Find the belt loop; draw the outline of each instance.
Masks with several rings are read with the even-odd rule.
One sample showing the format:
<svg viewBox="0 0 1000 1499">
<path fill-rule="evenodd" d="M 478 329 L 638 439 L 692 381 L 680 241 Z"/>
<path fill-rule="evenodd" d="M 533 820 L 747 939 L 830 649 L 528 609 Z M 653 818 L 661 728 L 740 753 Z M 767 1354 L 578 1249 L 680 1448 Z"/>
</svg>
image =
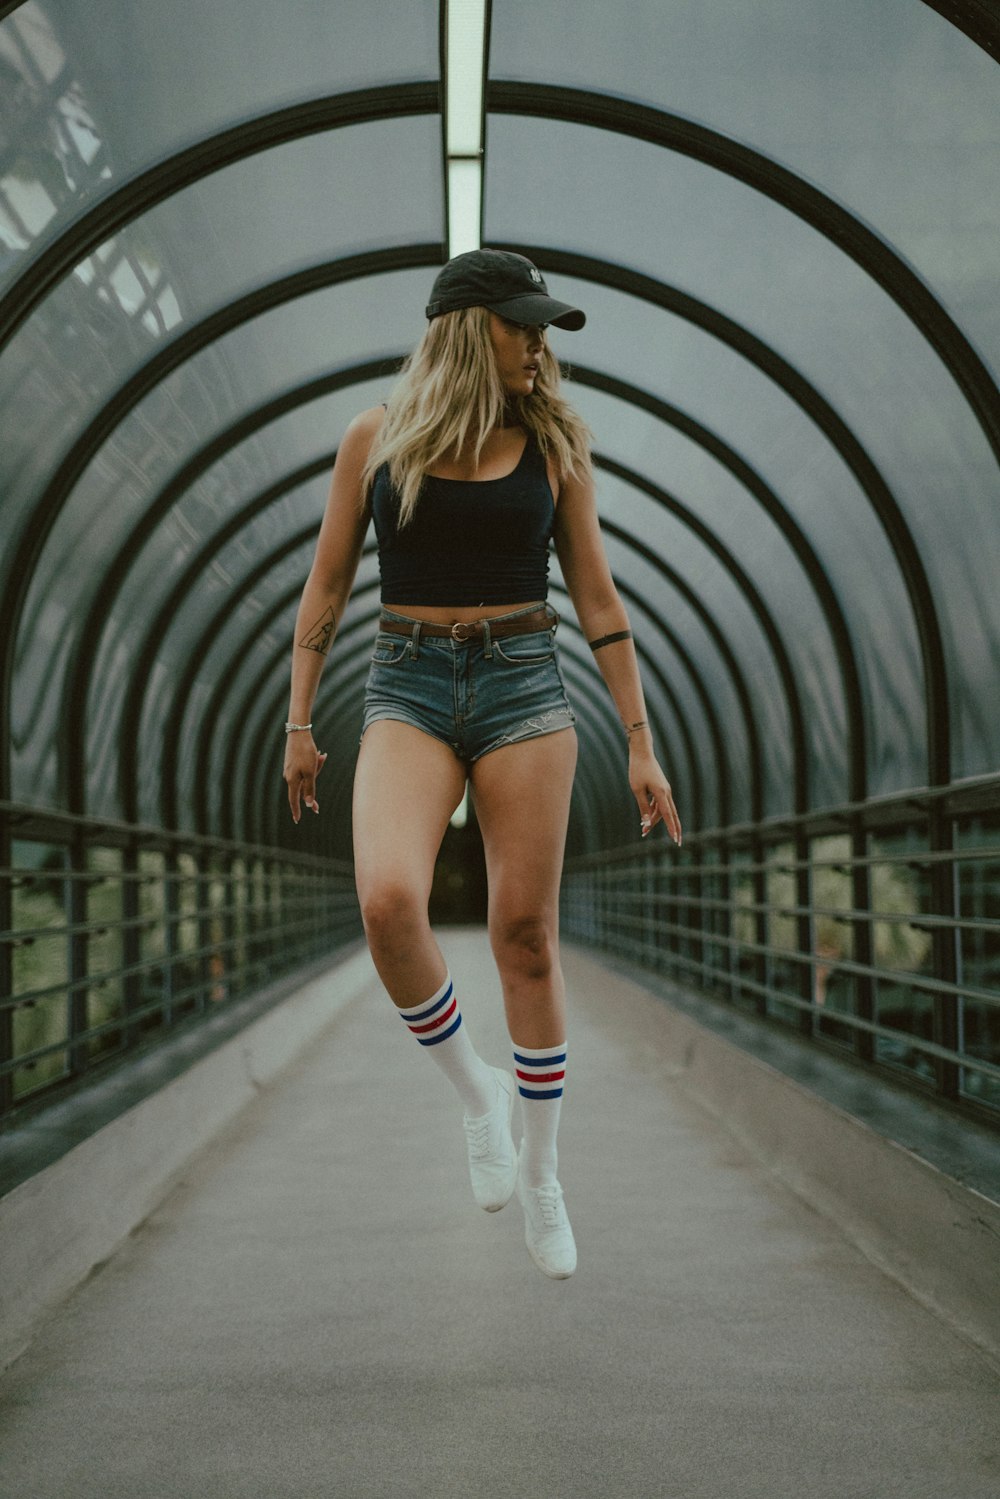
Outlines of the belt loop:
<svg viewBox="0 0 1000 1499">
<path fill-rule="evenodd" d="M 415 620 L 411 634 L 411 660 L 417 661 L 419 654 L 419 646 L 421 631 L 421 622 Z"/>
<path fill-rule="evenodd" d="M 492 642 L 488 618 L 481 621 L 483 641 L 484 660 L 491 661 L 493 657 Z"/>
</svg>

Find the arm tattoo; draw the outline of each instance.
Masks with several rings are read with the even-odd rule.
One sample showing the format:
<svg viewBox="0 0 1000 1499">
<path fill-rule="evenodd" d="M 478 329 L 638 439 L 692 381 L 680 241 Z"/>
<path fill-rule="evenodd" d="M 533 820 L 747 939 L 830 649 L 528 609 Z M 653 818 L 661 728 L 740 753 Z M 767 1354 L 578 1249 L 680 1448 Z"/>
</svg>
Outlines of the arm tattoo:
<svg viewBox="0 0 1000 1499">
<path fill-rule="evenodd" d="M 329 648 L 336 625 L 336 619 L 332 608 L 328 608 L 325 612 L 299 643 L 301 647 L 315 651 L 324 656 Z"/>
</svg>

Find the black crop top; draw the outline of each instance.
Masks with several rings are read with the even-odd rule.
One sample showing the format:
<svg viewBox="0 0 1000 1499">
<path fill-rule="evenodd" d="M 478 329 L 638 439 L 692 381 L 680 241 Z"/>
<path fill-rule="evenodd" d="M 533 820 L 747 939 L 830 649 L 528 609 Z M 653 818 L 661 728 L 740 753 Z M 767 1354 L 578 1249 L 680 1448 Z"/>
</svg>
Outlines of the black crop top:
<svg viewBox="0 0 1000 1499">
<path fill-rule="evenodd" d="M 402 530 L 398 529 L 399 495 L 390 483 L 387 464 L 376 471 L 372 489 L 372 510 L 379 551 L 382 602 L 418 605 L 469 605 L 528 602 L 547 598 L 549 545 L 553 532 L 555 508 L 544 459 L 534 435 L 529 432 L 521 458 L 510 475 L 476 482 L 426 476 L 412 518 Z"/>
</svg>

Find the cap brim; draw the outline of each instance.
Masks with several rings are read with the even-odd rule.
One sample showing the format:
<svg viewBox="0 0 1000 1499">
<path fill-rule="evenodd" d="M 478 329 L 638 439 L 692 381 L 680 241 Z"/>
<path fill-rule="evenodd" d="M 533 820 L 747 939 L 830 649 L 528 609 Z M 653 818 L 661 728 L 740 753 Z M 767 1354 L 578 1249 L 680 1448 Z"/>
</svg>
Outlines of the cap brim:
<svg viewBox="0 0 1000 1499">
<path fill-rule="evenodd" d="M 584 327 L 587 318 L 582 311 L 543 294 L 527 294 L 500 302 L 486 304 L 490 310 L 514 322 L 525 324 L 549 324 L 571 331 L 578 331 Z"/>
</svg>

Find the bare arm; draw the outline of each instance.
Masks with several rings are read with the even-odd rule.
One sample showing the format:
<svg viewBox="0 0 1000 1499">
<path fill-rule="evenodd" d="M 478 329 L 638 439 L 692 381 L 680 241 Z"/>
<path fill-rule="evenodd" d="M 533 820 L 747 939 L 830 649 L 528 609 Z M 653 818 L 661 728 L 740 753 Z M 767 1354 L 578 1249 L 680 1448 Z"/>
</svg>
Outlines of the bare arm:
<svg viewBox="0 0 1000 1499">
<path fill-rule="evenodd" d="M 349 425 L 339 448 L 331 482 L 331 488 L 313 562 L 297 612 L 292 658 L 291 691 L 288 718 L 291 723 L 309 724 L 322 669 L 350 595 L 369 522 L 369 511 L 363 506 L 361 477 L 372 443 L 384 414 L 381 407 L 362 413 Z M 318 752 L 311 731 L 293 731 L 287 735 L 284 773 L 293 820 L 299 822 L 302 803 L 318 813 L 314 784 L 327 756 Z"/>
<path fill-rule="evenodd" d="M 612 578 L 601 535 L 592 480 L 564 479 L 560 486 L 555 529 L 555 545 L 565 581 L 587 641 L 593 643 L 607 636 L 625 636 L 598 647 L 595 658 L 628 737 L 629 783 L 639 807 L 642 837 L 663 819 L 672 838 L 680 846 L 682 829 L 669 784 L 655 757 L 635 650 L 627 615 Z"/>
</svg>

